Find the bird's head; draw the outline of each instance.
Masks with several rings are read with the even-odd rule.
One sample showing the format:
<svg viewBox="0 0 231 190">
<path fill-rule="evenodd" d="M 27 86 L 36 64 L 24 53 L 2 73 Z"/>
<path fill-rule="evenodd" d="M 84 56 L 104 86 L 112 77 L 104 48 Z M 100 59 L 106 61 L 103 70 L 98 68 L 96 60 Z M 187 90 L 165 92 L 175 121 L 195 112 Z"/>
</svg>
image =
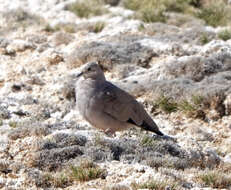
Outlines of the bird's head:
<svg viewBox="0 0 231 190">
<path fill-rule="evenodd" d="M 77 77 L 83 76 L 85 80 L 86 79 L 101 80 L 105 80 L 105 77 L 103 72 L 99 65 L 95 62 L 88 62 L 90 63 L 87 63 L 81 68 L 81 72 L 79 73 Z"/>
</svg>

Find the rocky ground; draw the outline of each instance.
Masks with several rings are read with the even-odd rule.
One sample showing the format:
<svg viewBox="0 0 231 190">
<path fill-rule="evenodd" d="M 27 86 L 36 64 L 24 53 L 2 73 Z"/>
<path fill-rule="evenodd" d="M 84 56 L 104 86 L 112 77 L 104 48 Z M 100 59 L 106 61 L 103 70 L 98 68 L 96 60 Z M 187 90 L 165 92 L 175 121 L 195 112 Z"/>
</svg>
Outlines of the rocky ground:
<svg viewBox="0 0 231 190">
<path fill-rule="evenodd" d="M 0 189 L 93 189 L 116 190 L 141 189 L 231 189 L 231 39 L 230 23 L 225 26 L 208 26 L 205 21 L 189 14 L 169 11 L 165 12 L 166 18 L 165 22 L 147 22 L 135 16 L 137 11 L 124 8 L 123 1 L 106 1 L 102 5 L 96 2 L 93 7 L 102 9 L 103 14 L 93 13 L 91 9 L 89 15 L 75 15 L 74 0 L 28 1 L 18 0 L 13 2 L 0 0 L 0 149 Z M 164 133 L 173 136 L 175 140 L 159 138 L 137 128 L 117 133 L 116 137 L 112 138 L 92 127 L 82 119 L 75 106 L 75 97 L 74 93 L 75 75 L 82 64 L 94 60 L 98 61 L 105 71 L 107 78 L 136 97 L 143 105 Z M 86 8 L 77 10 L 83 14 L 87 13 Z"/>
</svg>

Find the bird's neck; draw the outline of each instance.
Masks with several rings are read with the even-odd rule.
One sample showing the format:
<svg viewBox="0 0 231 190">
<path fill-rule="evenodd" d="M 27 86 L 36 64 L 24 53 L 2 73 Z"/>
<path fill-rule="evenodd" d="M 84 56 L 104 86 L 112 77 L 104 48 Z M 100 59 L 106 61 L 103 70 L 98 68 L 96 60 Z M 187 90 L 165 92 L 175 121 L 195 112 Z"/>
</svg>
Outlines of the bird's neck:
<svg viewBox="0 0 231 190">
<path fill-rule="evenodd" d="M 90 83 L 92 84 L 90 85 L 99 86 L 105 82 L 106 80 L 104 76 L 100 77 L 101 78 L 97 77 L 97 79 L 91 78 L 85 80 L 85 82 Z"/>
</svg>

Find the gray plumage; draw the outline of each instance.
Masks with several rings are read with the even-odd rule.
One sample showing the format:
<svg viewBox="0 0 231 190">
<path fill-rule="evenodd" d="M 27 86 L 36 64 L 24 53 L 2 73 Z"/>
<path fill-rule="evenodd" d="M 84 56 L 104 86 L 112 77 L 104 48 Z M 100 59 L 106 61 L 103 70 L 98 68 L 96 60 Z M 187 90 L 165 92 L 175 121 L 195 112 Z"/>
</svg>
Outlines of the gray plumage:
<svg viewBox="0 0 231 190">
<path fill-rule="evenodd" d="M 135 125 L 144 129 L 148 131 L 151 131 L 159 135 L 163 136 L 163 134 L 155 123 L 152 119 L 147 113 L 144 109 L 142 105 L 136 101 L 134 97 L 129 94 L 106 80 L 103 72 L 98 64 L 94 62 L 91 62 L 84 65 L 78 77 L 81 77 L 77 80 L 76 87 L 76 96 L 77 106 L 81 115 L 92 125 L 107 132 L 112 133 L 123 130 Z"/>
</svg>

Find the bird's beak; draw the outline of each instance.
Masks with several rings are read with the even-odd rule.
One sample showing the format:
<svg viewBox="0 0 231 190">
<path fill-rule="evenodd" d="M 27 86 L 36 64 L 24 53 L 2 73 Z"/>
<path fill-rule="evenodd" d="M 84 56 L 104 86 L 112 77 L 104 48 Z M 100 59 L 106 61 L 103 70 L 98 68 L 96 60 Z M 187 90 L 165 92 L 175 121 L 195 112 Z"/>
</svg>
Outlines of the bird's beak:
<svg viewBox="0 0 231 190">
<path fill-rule="evenodd" d="M 76 77 L 78 78 L 83 75 L 83 72 L 81 72 L 77 74 Z"/>
</svg>

